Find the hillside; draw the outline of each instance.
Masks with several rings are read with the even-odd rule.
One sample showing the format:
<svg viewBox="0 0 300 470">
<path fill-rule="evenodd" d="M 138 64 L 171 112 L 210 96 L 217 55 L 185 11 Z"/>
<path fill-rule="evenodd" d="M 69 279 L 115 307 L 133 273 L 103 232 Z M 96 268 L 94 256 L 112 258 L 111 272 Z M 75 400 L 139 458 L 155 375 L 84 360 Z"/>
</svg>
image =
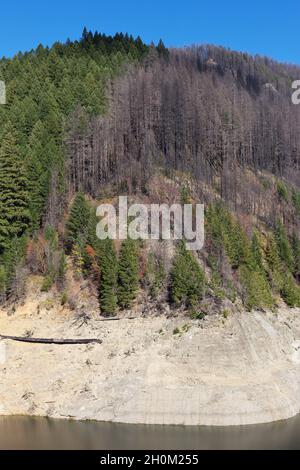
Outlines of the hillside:
<svg viewBox="0 0 300 470">
<path fill-rule="evenodd" d="M 299 412 L 300 208 L 300 106 L 291 104 L 292 82 L 300 77 L 300 68 L 210 45 L 168 50 L 161 40 L 156 46 L 120 32 L 113 37 L 84 30 L 79 41 L 44 47 L 0 61 L 0 80 L 6 81 L 7 101 L 0 109 L 0 414 L 19 414 L 157 424 L 248 424 L 287 418 Z M 96 230 L 99 219 L 95 211 L 101 203 L 118 210 L 119 196 L 128 196 L 128 204 L 190 205 L 192 223 L 196 224 L 197 204 L 204 204 L 204 247 L 190 252 L 185 240 L 164 240 L 161 234 L 151 239 L 99 239 Z M 83 345 L 73 340 L 97 339 L 97 343 Z M 117 210 L 116 226 L 121 227 L 121 217 Z M 52 340 L 70 338 L 69 344 Z M 47 344 L 27 340 L 48 339 Z M 175 232 L 175 215 L 170 223 Z"/>
<path fill-rule="evenodd" d="M 7 86 L 7 105 L 0 107 L 0 291 L 1 299 L 11 308 L 26 295 L 25 280 L 30 273 L 44 276 L 42 290 L 60 294 L 62 303 L 77 311 L 76 285 L 88 280 L 93 299 L 99 298 L 99 314 L 108 315 L 121 314 L 141 301 L 145 306 L 154 301 L 199 319 L 210 313 L 236 310 L 240 301 L 246 309 L 275 309 L 284 301 L 289 307 L 300 306 L 300 224 L 300 164 L 299 108 L 291 103 L 291 84 L 299 74 L 299 68 L 213 46 L 204 46 L 167 50 L 161 41 L 157 46 L 144 44 L 141 39 L 121 34 L 111 37 L 84 30 L 81 40 L 46 48 L 39 46 L 36 50 L 0 61 L 0 76 Z M 205 248 L 191 255 L 177 243 L 101 242 L 97 239 L 95 207 L 103 201 L 117 203 L 117 196 L 126 194 L 133 202 L 156 203 L 205 203 Z M 69 282 L 70 270 L 75 272 L 74 282 Z M 182 281 L 192 271 L 190 280 Z"/>
</svg>

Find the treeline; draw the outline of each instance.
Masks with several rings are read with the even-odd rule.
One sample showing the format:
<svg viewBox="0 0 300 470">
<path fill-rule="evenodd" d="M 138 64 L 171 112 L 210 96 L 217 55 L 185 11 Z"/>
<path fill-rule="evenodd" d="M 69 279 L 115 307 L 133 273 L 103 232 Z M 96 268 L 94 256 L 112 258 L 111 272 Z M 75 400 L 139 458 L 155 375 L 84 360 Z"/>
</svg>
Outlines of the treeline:
<svg viewBox="0 0 300 470">
<path fill-rule="evenodd" d="M 153 301 L 167 301 L 177 307 L 182 306 L 189 309 L 197 308 L 205 293 L 205 278 L 203 269 L 193 254 L 186 249 L 184 242 L 178 244 L 174 258 L 171 272 L 167 272 L 162 253 L 152 250 L 142 254 L 145 244 L 142 240 L 125 239 L 121 243 L 110 239 L 100 240 L 96 234 L 96 227 L 98 220 L 95 215 L 95 209 L 86 199 L 82 192 L 78 192 L 72 203 L 66 225 L 64 234 L 59 234 L 52 226 L 47 225 L 44 232 L 44 236 L 39 235 L 32 240 L 27 248 L 27 264 L 32 273 L 43 274 L 44 280 L 41 287 L 41 291 L 48 291 L 55 287 L 60 294 L 62 304 L 68 303 L 72 308 L 76 306 L 68 291 L 66 276 L 68 259 L 72 264 L 72 269 L 79 281 L 83 278 L 87 279 L 97 288 L 99 301 L 99 308 L 102 314 L 106 316 L 115 315 L 118 309 L 122 310 L 132 308 L 140 292 L 144 291 Z"/>
<path fill-rule="evenodd" d="M 40 46 L 33 51 L 0 61 L 0 79 L 6 82 L 7 105 L 0 107 L 0 298 L 4 299 L 17 289 L 16 272 L 20 273 L 25 250 L 29 267 L 44 274 L 43 290 L 49 290 L 55 283 L 63 295 L 67 254 L 80 274 L 92 278 L 99 288 L 100 307 L 104 314 L 113 314 L 117 308 L 130 308 L 141 286 L 154 298 L 163 295 L 171 304 L 197 310 L 199 304 L 209 298 L 218 299 L 241 296 L 246 307 L 272 307 L 279 295 L 290 305 L 297 305 L 299 301 L 300 145 L 300 108 L 291 104 L 291 81 L 298 78 L 299 68 L 280 64 L 267 59 L 207 46 L 168 51 L 161 41 L 157 46 L 144 44 L 141 39 L 119 33 L 113 37 L 84 30 L 80 41 L 53 44 L 51 48 Z M 148 185 L 150 177 L 158 171 L 174 179 L 190 173 L 197 184 L 197 200 L 207 204 L 207 247 L 195 256 L 187 251 L 182 243 L 178 245 L 171 272 L 167 271 L 164 260 L 155 254 L 148 254 L 144 270 L 140 268 L 140 244 L 125 242 L 119 250 L 112 241 L 99 242 L 95 233 L 96 220 L 85 200 L 84 193 L 96 197 L 105 182 L 120 193 L 138 193 L 151 197 Z M 60 225 L 68 194 L 77 193 L 64 236 Z M 241 224 L 242 216 L 250 214 L 255 217 L 250 228 Z"/>
<path fill-rule="evenodd" d="M 235 217 L 221 204 L 213 204 L 208 207 L 206 214 L 206 243 L 207 263 L 211 270 L 211 287 L 214 293 L 221 298 L 235 298 L 236 294 L 241 297 L 245 306 L 250 310 L 254 308 L 273 308 L 276 304 L 276 298 L 281 298 L 291 307 L 300 306 L 300 288 L 299 283 L 300 261 L 300 242 L 298 233 L 293 233 L 291 237 L 288 236 L 281 221 L 278 220 L 274 231 L 266 231 L 261 228 L 251 228 L 252 236 L 248 236 L 240 221 Z"/>
<path fill-rule="evenodd" d="M 101 240 L 96 237 L 96 228 L 97 220 L 95 216 L 95 211 L 86 201 L 83 193 L 79 192 L 75 197 L 66 226 L 66 240 L 65 244 L 67 253 L 71 256 L 74 265 L 78 272 L 86 277 L 91 275 L 93 280 L 97 285 L 99 292 L 99 301 L 101 312 L 105 315 L 113 315 L 118 306 L 123 309 L 131 307 L 137 295 L 139 278 L 138 259 L 138 243 L 130 239 L 124 240 L 121 245 L 119 256 L 117 256 L 115 245 L 113 240 L 109 239 Z"/>
<path fill-rule="evenodd" d="M 169 267 L 164 255 L 164 242 L 159 241 L 148 250 L 146 241 L 126 239 L 120 243 L 109 239 L 101 240 L 97 239 L 95 209 L 86 199 L 82 192 L 78 192 L 75 197 L 69 214 L 64 235 L 59 237 L 51 227 L 47 227 L 44 243 L 48 244 L 48 249 L 43 249 L 47 257 L 46 267 L 39 271 L 45 275 L 42 290 L 49 290 L 55 283 L 62 296 L 62 303 L 71 302 L 65 280 L 66 254 L 79 280 L 83 277 L 90 280 L 98 292 L 100 312 L 105 316 L 115 315 L 118 310 L 129 309 L 133 307 L 138 296 L 142 295 L 158 305 L 167 302 L 170 306 L 187 310 L 193 318 L 200 318 L 213 310 L 218 311 L 227 298 L 233 303 L 239 298 L 246 309 L 274 309 L 281 298 L 290 307 L 300 306 L 300 240 L 296 233 L 289 237 L 281 222 L 278 222 L 274 231 L 251 227 L 249 234 L 243 223 L 221 203 L 211 203 L 206 210 L 206 240 L 204 249 L 195 253 L 187 250 L 184 241 L 175 242 L 175 252 Z M 32 269 L 38 265 L 37 254 L 42 241 L 38 241 L 33 253 L 29 254 L 28 262 Z"/>
<path fill-rule="evenodd" d="M 149 47 L 138 38 L 118 33 L 113 37 L 90 32 L 85 29 L 79 41 L 54 44 L 51 48 L 40 46 L 35 50 L 24 54 L 20 53 L 12 59 L 0 59 L 0 79 L 6 83 L 7 104 L 0 107 L 0 293 L 2 297 L 8 293 L 16 267 L 21 259 L 17 254 L 26 243 L 25 238 L 29 234 L 48 224 L 56 226 L 60 217 L 68 190 L 66 178 L 68 164 L 65 157 L 65 138 L 69 131 L 71 112 L 79 115 L 77 131 L 78 135 L 91 117 L 102 115 L 107 108 L 108 98 L 107 89 L 112 79 L 121 72 L 125 64 L 143 60 L 149 51 Z M 161 41 L 157 47 L 151 46 L 159 54 L 166 54 Z"/>
</svg>

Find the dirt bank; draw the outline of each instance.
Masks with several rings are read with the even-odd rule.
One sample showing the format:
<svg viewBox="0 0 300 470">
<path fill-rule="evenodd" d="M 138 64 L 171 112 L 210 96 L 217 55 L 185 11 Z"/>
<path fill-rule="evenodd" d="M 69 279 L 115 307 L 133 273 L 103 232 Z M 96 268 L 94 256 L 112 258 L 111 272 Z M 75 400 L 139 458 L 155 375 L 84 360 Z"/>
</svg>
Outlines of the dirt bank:
<svg viewBox="0 0 300 470">
<path fill-rule="evenodd" d="M 300 411 L 300 309 L 282 309 L 277 313 L 243 313 L 198 321 L 179 317 L 171 319 L 161 316 L 106 322 L 97 321 L 95 316 L 86 324 L 75 321 L 73 315 L 62 308 L 48 307 L 46 298 L 44 306 L 37 308 L 37 301 L 32 300 L 19 307 L 11 317 L 4 311 L 0 311 L 0 335 L 32 335 L 37 337 L 98 338 L 102 340 L 101 344 L 57 345 L 22 343 L 5 339 L 0 342 L 0 414 L 11 415 L 15 414 L 48 416 L 64 418 L 105 420 L 131 423 L 233 425 L 264 422 L 289 418 Z"/>
</svg>

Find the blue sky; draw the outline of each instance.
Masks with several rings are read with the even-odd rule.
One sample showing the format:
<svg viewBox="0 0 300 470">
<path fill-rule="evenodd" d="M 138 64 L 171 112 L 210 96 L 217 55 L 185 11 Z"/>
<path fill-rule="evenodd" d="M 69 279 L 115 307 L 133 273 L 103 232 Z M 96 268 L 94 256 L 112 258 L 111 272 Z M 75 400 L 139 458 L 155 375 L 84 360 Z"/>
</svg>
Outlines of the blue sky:
<svg viewBox="0 0 300 470">
<path fill-rule="evenodd" d="M 147 42 L 152 41 L 157 42 L 161 37 L 167 46 L 181 46 L 199 43 L 209 43 L 228 47 L 232 49 L 267 55 L 281 61 L 300 64 L 300 40 L 298 31 L 300 30 L 300 0 L 285 0 L 280 2 L 268 0 L 254 0 L 246 2 L 233 0 L 172 0 L 150 0 L 146 1 L 140 0 L 54 0 L 50 1 L 34 0 L 23 1 L 5 0 L 0 4 L 0 56 L 11 56 L 20 50 L 24 51 L 36 47 L 39 43 L 51 45 L 55 40 L 64 41 L 69 37 L 73 39 L 79 38 L 85 25 L 90 29 L 112 34 L 118 31 L 139 35 Z"/>
</svg>

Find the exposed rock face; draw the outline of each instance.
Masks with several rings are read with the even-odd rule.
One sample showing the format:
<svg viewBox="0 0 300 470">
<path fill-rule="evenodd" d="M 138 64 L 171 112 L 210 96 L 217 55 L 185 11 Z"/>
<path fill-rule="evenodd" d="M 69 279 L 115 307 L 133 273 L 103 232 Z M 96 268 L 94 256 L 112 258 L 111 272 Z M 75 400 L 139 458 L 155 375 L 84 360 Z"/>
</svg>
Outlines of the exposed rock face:
<svg viewBox="0 0 300 470">
<path fill-rule="evenodd" d="M 96 318 L 79 328 L 68 313 L 43 310 L 38 314 L 32 314 L 36 307 L 32 304 L 16 310 L 15 315 L 8 317 L 5 312 L 0 312 L 0 334 L 21 335 L 31 330 L 35 336 L 52 337 L 98 337 L 103 340 L 103 344 L 85 345 L 46 345 L 19 343 L 7 340 L 0 341 L 0 414 L 48 415 L 52 417 L 105 420 L 132 423 L 234 425 L 272 421 L 291 417 L 300 411 L 300 309 L 283 309 L 277 314 L 249 313 L 233 314 L 226 319 L 221 317 L 195 321 L 179 317 L 168 320 L 165 316 L 106 322 L 99 322 Z M 176 327 L 180 329 L 181 334 L 173 334 Z"/>
</svg>

